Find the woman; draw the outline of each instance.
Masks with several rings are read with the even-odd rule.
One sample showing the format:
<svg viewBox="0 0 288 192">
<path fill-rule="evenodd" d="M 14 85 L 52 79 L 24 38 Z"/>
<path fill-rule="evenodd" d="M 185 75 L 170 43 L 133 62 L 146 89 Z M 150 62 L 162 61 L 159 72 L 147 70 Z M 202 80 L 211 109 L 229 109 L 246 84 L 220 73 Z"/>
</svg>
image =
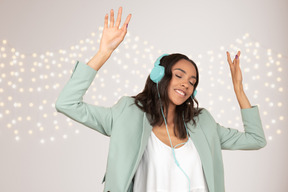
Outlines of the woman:
<svg viewBox="0 0 288 192">
<path fill-rule="evenodd" d="M 207 110 L 198 108 L 198 104 L 195 97 L 199 76 L 196 64 L 185 56 L 181 54 L 164 55 L 158 58 L 142 92 L 133 97 L 123 97 L 111 108 L 100 107 L 84 103 L 82 98 L 92 82 L 97 72 L 123 40 L 126 34 L 131 15 L 128 15 L 122 27 L 120 28 L 122 9 L 120 6 L 116 22 L 114 24 L 114 11 L 110 11 L 110 23 L 108 27 L 108 13 L 105 17 L 104 27 L 99 50 L 93 58 L 86 64 L 78 62 L 69 81 L 62 91 L 56 103 L 56 109 L 60 112 L 81 123 L 105 135 L 110 137 L 110 143 L 106 173 L 104 178 L 105 184 L 104 191 L 120 192 L 133 191 L 163 191 L 224 192 L 224 175 L 221 149 L 258 149 L 265 146 L 266 142 L 257 106 L 252 108 L 243 90 L 241 71 L 239 65 L 239 51 L 232 62 L 228 51 L 227 53 L 234 89 L 241 111 L 245 132 L 238 132 L 237 130 L 223 127 L 216 123 Z"/>
</svg>

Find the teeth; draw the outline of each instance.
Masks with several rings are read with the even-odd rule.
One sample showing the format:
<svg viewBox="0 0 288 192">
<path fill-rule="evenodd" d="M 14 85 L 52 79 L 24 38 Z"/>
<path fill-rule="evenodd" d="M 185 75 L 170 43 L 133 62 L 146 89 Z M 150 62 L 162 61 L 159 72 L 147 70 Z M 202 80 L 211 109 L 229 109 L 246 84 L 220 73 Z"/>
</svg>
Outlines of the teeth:
<svg viewBox="0 0 288 192">
<path fill-rule="evenodd" d="M 184 96 L 185 94 L 185 93 L 179 90 L 176 90 L 176 92 Z"/>
</svg>

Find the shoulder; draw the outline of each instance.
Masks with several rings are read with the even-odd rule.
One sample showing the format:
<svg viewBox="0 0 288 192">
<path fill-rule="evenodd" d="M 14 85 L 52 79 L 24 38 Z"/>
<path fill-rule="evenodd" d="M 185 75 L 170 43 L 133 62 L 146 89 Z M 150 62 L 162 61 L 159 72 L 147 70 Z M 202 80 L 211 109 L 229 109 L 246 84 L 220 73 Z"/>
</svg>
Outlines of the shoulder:
<svg viewBox="0 0 288 192">
<path fill-rule="evenodd" d="M 112 107 L 112 111 L 114 118 L 125 117 L 129 117 L 137 115 L 143 115 L 143 111 L 135 104 L 135 99 L 131 97 L 127 96 L 124 96 L 120 98 L 116 104 Z"/>
<path fill-rule="evenodd" d="M 197 116 L 201 119 L 213 118 L 209 111 L 205 108 L 199 108 L 200 112 L 201 113 Z"/>
<path fill-rule="evenodd" d="M 129 96 L 122 96 L 118 101 L 116 104 L 117 105 L 130 105 L 135 103 L 135 99 Z"/>
<path fill-rule="evenodd" d="M 115 110 L 118 110 L 122 111 L 128 108 L 134 107 L 138 107 L 135 104 L 135 99 L 129 96 L 124 96 L 120 98 L 112 108 Z"/>
<path fill-rule="evenodd" d="M 203 108 L 198 108 L 201 110 L 199 115 L 197 116 L 195 120 L 196 120 L 196 123 L 198 123 L 204 126 L 204 127 L 213 125 L 214 123 L 214 126 L 216 122 L 215 121 L 213 117 L 209 111 L 207 109 Z"/>
</svg>

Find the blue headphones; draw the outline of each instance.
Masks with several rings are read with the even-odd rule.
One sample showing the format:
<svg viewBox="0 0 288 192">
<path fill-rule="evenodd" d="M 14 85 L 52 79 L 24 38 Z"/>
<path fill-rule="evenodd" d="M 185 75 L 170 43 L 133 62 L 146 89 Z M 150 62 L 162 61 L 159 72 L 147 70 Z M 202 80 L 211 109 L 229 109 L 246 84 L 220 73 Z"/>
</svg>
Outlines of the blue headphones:
<svg viewBox="0 0 288 192">
<path fill-rule="evenodd" d="M 150 79 L 155 83 L 156 83 L 160 82 L 162 78 L 163 78 L 165 73 L 165 69 L 164 67 L 160 65 L 160 61 L 164 56 L 168 56 L 168 54 L 164 54 L 162 55 L 155 61 L 154 66 L 150 74 Z"/>
<path fill-rule="evenodd" d="M 153 70 L 152 68 L 150 75 L 150 79 L 155 83 L 158 84 L 164 76 L 165 74 L 165 69 L 164 67 L 160 65 L 160 61 L 164 56 L 168 56 L 170 54 L 163 54 L 159 57 L 158 57 L 154 64 Z M 197 90 L 194 90 L 192 95 L 191 96 L 192 101 L 195 97 L 197 93 Z"/>
</svg>

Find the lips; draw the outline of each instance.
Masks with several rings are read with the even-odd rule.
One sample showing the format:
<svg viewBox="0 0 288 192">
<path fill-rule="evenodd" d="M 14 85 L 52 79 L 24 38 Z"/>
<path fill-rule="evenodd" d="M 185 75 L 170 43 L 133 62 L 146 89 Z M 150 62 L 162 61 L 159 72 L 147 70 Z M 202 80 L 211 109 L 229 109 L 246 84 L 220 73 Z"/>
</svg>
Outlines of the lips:
<svg viewBox="0 0 288 192">
<path fill-rule="evenodd" d="M 183 97 L 187 96 L 186 95 L 186 94 L 183 90 L 177 89 L 175 89 L 175 92 L 179 95 Z"/>
</svg>

